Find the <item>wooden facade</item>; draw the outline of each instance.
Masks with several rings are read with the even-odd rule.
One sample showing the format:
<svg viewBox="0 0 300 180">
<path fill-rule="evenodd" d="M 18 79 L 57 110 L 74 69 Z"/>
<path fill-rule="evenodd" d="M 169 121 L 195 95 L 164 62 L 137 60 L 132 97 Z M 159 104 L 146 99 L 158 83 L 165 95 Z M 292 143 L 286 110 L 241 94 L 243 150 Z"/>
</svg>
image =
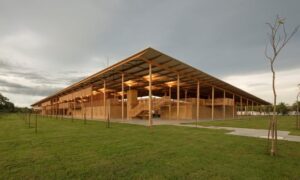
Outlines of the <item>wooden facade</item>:
<svg viewBox="0 0 300 180">
<path fill-rule="evenodd" d="M 152 48 L 148 48 L 142 51 L 64 89 L 33 104 L 32 108 L 39 109 L 42 115 L 63 116 L 77 118 L 84 118 L 96 120 L 113 119 L 128 120 L 140 118 L 149 120 L 149 125 L 152 125 L 152 117 L 158 117 L 165 120 L 217 119 L 233 118 L 237 116 L 237 110 L 246 112 L 250 109 L 249 105 L 254 106 L 269 105 L 269 103 L 242 90 L 220 80 Z"/>
</svg>

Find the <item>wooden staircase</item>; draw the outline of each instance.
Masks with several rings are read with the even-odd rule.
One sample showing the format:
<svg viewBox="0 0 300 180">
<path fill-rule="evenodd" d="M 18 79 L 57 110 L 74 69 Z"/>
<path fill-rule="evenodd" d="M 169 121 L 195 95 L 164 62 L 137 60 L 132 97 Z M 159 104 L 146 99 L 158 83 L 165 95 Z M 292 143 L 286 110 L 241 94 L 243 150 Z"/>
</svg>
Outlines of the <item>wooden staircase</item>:
<svg viewBox="0 0 300 180">
<path fill-rule="evenodd" d="M 149 99 L 142 99 L 144 100 L 139 100 L 139 102 L 136 106 L 129 110 L 129 117 L 132 118 L 137 117 L 141 118 L 145 118 L 149 116 Z M 163 106 L 166 106 L 170 104 L 171 102 L 170 98 L 168 97 L 164 97 L 160 98 L 153 98 L 152 101 L 152 109 L 153 111 L 158 110 Z"/>
</svg>

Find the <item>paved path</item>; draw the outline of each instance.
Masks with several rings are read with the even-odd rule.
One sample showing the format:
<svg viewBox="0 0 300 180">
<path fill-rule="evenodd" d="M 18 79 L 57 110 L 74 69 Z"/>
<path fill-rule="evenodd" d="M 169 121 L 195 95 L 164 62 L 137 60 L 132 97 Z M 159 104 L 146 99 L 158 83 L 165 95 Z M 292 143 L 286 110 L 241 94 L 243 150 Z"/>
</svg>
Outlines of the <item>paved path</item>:
<svg viewBox="0 0 300 180">
<path fill-rule="evenodd" d="M 183 124 L 177 124 L 177 126 L 191 127 L 196 128 L 218 129 L 223 129 L 231 131 L 225 134 L 228 134 L 242 136 L 252 137 L 261 138 L 267 138 L 268 132 L 268 130 L 260 129 L 239 128 L 229 127 L 208 126 L 199 126 L 198 124 L 197 128 L 195 125 Z M 289 141 L 300 142 L 300 136 L 289 135 L 289 131 L 277 131 L 278 139 L 279 140 L 285 140 Z"/>
<path fill-rule="evenodd" d="M 191 124 L 186 124 L 188 123 L 195 122 L 193 121 L 187 121 L 167 120 L 153 120 L 153 125 L 172 125 L 184 127 L 198 128 L 215 129 L 223 129 L 231 131 L 225 134 L 228 134 L 242 136 L 252 137 L 261 138 L 267 138 L 268 132 L 268 130 L 260 129 L 239 128 L 231 127 L 208 126 L 198 126 Z M 278 139 L 279 140 L 285 140 L 289 141 L 300 142 L 300 136 L 289 135 L 289 131 L 277 131 Z M 145 120 L 128 120 L 130 121 L 125 121 L 122 123 L 134 124 L 147 126 L 149 121 Z"/>
</svg>

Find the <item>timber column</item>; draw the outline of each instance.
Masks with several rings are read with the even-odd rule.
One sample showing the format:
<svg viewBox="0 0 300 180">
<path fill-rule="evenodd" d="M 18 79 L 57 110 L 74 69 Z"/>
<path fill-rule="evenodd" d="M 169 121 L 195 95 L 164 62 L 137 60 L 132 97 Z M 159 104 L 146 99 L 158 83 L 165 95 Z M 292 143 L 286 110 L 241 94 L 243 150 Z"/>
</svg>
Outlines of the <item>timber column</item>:
<svg viewBox="0 0 300 180">
<path fill-rule="evenodd" d="M 104 82 L 103 87 L 103 95 L 104 109 L 104 119 L 108 118 L 106 116 L 106 82 L 104 79 L 104 81 L 103 84 Z"/>
<path fill-rule="evenodd" d="M 151 128 L 152 124 L 152 65 L 153 64 L 149 63 L 149 107 L 148 105 L 149 110 L 148 108 L 149 114 L 149 120 L 148 118 L 149 122 L 149 125 Z"/>
<path fill-rule="evenodd" d="M 172 103 L 171 99 L 172 101 L 171 92 L 171 86 L 169 86 L 169 96 L 170 100 L 169 109 L 169 121 L 171 118 L 171 110 Z"/>
<path fill-rule="evenodd" d="M 247 98 L 246 105 L 246 113 L 247 117 L 249 114 L 248 113 L 249 101 Z"/>
<path fill-rule="evenodd" d="M 122 78 L 121 76 L 122 81 L 121 84 L 122 82 L 121 86 L 122 90 L 122 94 L 120 95 L 122 95 L 121 100 L 122 98 L 121 104 L 122 102 L 122 121 L 124 121 L 124 73 L 122 73 Z"/>
<path fill-rule="evenodd" d="M 242 116 L 243 105 L 242 100 L 242 96 L 240 96 L 240 116 Z"/>
<path fill-rule="evenodd" d="M 233 100 L 232 113 L 232 117 L 235 118 L 235 107 L 236 109 L 235 104 L 235 94 L 233 94 Z"/>
</svg>

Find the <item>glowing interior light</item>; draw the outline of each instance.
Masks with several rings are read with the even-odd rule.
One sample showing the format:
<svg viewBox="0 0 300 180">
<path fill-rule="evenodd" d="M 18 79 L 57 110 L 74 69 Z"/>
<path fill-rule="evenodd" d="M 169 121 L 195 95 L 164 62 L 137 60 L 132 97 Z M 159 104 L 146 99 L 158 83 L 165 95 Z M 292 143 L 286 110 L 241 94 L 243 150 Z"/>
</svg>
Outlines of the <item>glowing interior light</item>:
<svg viewBox="0 0 300 180">
<path fill-rule="evenodd" d="M 137 82 L 132 80 L 129 80 L 123 83 L 130 87 L 135 86 L 138 84 Z"/>
<path fill-rule="evenodd" d="M 118 92 L 116 93 L 121 96 L 123 93 L 122 91 Z M 126 95 L 126 92 L 124 92 L 124 95 Z"/>
<path fill-rule="evenodd" d="M 116 90 L 106 88 L 104 89 L 105 88 L 101 88 L 97 90 L 103 93 L 104 92 L 114 92 Z"/>
<path fill-rule="evenodd" d="M 178 83 L 175 81 L 172 81 L 164 83 L 169 87 L 172 87 L 176 85 Z"/>
<path fill-rule="evenodd" d="M 93 90 L 92 93 L 94 95 L 98 94 L 99 92 L 95 90 Z"/>
<path fill-rule="evenodd" d="M 160 74 L 152 74 L 152 81 L 161 80 L 166 78 L 163 76 L 158 75 Z M 144 76 L 143 77 L 146 81 L 150 81 L 150 76 L 148 75 Z"/>
</svg>

